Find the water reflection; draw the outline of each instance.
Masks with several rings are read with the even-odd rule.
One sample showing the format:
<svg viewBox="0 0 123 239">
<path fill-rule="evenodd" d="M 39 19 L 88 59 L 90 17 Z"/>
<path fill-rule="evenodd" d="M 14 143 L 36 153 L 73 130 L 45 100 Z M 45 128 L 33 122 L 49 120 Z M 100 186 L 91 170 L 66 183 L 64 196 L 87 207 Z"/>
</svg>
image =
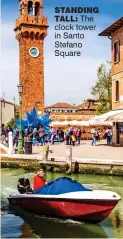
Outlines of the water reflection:
<svg viewBox="0 0 123 239">
<path fill-rule="evenodd" d="M 46 218 L 42 216 L 37 215 L 26 212 L 18 208 L 18 212 L 14 212 L 14 215 L 18 216 L 23 219 L 24 223 L 22 227 L 21 225 L 22 233 L 24 235 L 28 235 L 32 232 L 31 231 L 39 237 L 48 238 L 108 238 L 107 234 L 99 224 L 96 225 L 78 222 L 71 220 L 64 220 L 53 218 Z"/>
<path fill-rule="evenodd" d="M 114 214 L 115 216 L 115 220 L 116 228 L 119 228 L 120 226 L 120 217 L 118 209 L 117 212 L 116 210 Z"/>
<path fill-rule="evenodd" d="M 21 227 L 21 232 L 22 234 L 20 238 L 31 238 L 36 236 L 34 235 L 32 235 L 32 228 L 27 224 L 29 223 L 24 222 Z"/>
<path fill-rule="evenodd" d="M 114 211 L 115 212 L 111 214 L 111 222 L 113 226 L 114 237 L 117 238 L 123 238 L 123 214 L 122 210 L 120 210 L 116 208 Z"/>
</svg>

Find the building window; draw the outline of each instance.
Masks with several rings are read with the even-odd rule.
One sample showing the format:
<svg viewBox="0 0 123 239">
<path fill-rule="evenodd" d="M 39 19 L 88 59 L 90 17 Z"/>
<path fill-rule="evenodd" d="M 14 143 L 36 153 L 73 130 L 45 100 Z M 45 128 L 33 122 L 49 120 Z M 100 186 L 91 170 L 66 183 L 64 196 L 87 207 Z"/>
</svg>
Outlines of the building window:
<svg viewBox="0 0 123 239">
<path fill-rule="evenodd" d="M 22 3 L 21 8 L 21 13 L 23 16 L 24 12 L 24 3 Z"/>
<path fill-rule="evenodd" d="M 119 101 L 119 81 L 116 81 L 115 85 L 116 83 L 116 101 Z"/>
<path fill-rule="evenodd" d="M 40 7 L 40 3 L 38 2 L 36 2 L 35 5 L 35 16 L 39 16 Z"/>
<path fill-rule="evenodd" d="M 120 60 L 120 41 L 118 40 L 117 39 L 114 43 L 114 63 L 118 63 Z"/>
<path fill-rule="evenodd" d="M 30 1 L 28 3 L 28 14 L 32 16 L 33 14 L 33 3 L 34 2 Z"/>
</svg>

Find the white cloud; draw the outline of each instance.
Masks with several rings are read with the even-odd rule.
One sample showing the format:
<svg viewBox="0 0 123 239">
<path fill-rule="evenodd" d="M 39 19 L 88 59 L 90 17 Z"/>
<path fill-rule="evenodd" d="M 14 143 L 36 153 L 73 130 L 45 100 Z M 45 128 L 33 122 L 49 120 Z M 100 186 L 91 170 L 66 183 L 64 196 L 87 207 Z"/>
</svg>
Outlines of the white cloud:
<svg viewBox="0 0 123 239">
<path fill-rule="evenodd" d="M 59 101 L 67 101 L 71 103 L 80 103 L 85 98 L 90 96 L 90 88 L 94 83 L 96 79 L 96 73 L 97 69 L 100 64 L 105 62 L 110 59 L 110 42 L 107 38 L 99 37 L 98 35 L 103 29 L 99 28 L 94 32 L 88 32 L 85 38 L 82 51 L 82 57 L 68 57 L 64 59 L 54 56 L 54 31 L 52 26 L 48 30 L 48 35 L 45 40 L 45 100 L 46 106 Z M 6 96 L 9 100 L 12 100 L 14 96 L 18 97 L 17 91 L 17 87 L 19 75 L 18 64 L 19 64 L 18 53 L 18 43 L 14 36 L 14 30 L 13 32 L 14 25 L 10 23 L 3 23 L 2 32 L 2 92 L 5 92 Z"/>
</svg>

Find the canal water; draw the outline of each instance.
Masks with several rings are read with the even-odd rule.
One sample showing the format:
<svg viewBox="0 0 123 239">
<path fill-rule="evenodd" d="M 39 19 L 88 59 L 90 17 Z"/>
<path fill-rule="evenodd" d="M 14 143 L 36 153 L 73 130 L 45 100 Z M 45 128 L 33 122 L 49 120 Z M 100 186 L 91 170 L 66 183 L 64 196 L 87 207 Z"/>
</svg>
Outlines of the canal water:
<svg viewBox="0 0 123 239">
<path fill-rule="evenodd" d="M 110 190 L 116 192 L 120 195 L 122 199 L 112 212 L 109 217 L 99 224 L 91 224 L 73 221 L 74 220 L 64 220 L 52 218 L 45 218 L 47 217 L 32 214 L 18 208 L 14 209 L 10 207 L 8 203 L 7 196 L 13 193 L 15 194 L 17 192 L 16 185 L 19 177 L 23 177 L 25 175 L 32 181 L 34 173 L 25 172 L 24 170 L 20 169 L 1 169 L 1 209 L 2 213 L 1 222 L 1 238 L 123 238 L 123 177 L 96 176 L 94 175 L 83 175 L 75 174 L 71 175 L 71 178 L 76 180 L 88 187 L 94 189 L 99 189 Z M 46 178 L 47 181 L 53 180 L 58 177 L 63 176 L 63 174 L 59 174 L 47 173 Z"/>
</svg>

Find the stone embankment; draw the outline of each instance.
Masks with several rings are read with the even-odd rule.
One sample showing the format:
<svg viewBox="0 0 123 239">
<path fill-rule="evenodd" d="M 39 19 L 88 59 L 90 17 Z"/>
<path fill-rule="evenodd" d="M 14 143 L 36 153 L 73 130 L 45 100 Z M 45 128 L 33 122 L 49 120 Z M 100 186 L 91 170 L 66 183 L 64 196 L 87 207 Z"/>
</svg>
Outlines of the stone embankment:
<svg viewBox="0 0 123 239">
<path fill-rule="evenodd" d="M 49 170 L 53 172 L 66 172 L 66 174 L 73 172 L 74 173 L 91 174 L 106 175 L 123 176 L 123 149 L 108 147 L 99 143 L 96 147 L 92 147 L 89 141 L 82 141 L 82 144 L 74 147 L 66 146 L 63 142 L 62 144 L 48 145 L 43 146 L 33 147 L 33 154 L 28 155 L 22 154 L 15 154 L 14 152 L 12 140 L 12 134 L 10 131 L 9 140 L 9 147 L 2 145 L 2 150 L 0 155 L 1 159 L 1 167 L 20 168 L 20 167 L 31 171 L 35 170 L 42 166 Z"/>
<path fill-rule="evenodd" d="M 47 161 L 43 160 L 43 155 L 24 155 L 12 154 L 14 155 L 1 154 L 1 167 L 18 168 L 23 168 L 27 170 L 33 171 L 38 169 L 38 168 L 42 166 L 49 170 L 53 172 L 64 172 L 68 173 L 72 172 L 74 173 L 89 174 L 102 175 L 123 176 L 123 160 L 114 160 L 104 159 L 106 160 L 83 158 L 72 158 L 71 163 L 66 161 L 66 157 L 48 157 Z"/>
</svg>

